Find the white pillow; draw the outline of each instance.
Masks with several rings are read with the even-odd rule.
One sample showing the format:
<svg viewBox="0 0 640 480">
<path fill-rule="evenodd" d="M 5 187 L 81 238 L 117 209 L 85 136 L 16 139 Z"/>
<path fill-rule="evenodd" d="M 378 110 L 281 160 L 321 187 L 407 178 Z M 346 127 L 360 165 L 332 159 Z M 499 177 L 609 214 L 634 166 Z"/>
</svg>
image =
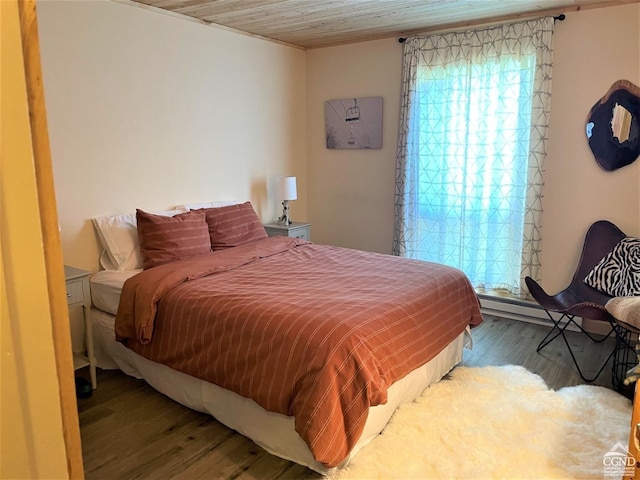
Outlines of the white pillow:
<svg viewBox="0 0 640 480">
<path fill-rule="evenodd" d="M 217 201 L 219 202 L 214 202 L 191 204 L 185 204 L 174 207 L 178 209 L 187 210 L 185 211 L 191 210 L 207 208 L 217 208 L 225 206 L 234 205 L 244 203 L 244 201 Z"/>
<path fill-rule="evenodd" d="M 138 239 L 136 213 L 116 215 L 92 218 L 95 230 L 104 250 L 100 258 L 100 264 L 105 270 L 120 271 L 128 271 L 143 268 L 143 261 Z M 168 211 L 152 212 L 158 215 L 173 216 L 186 210 L 176 209 Z"/>
</svg>

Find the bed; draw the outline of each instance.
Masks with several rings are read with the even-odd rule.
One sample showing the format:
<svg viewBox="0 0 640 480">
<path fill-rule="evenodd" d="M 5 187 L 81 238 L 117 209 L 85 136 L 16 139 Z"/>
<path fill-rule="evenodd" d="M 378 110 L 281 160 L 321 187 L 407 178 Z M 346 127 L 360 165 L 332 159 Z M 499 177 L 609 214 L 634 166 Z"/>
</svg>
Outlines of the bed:
<svg viewBox="0 0 640 480">
<path fill-rule="evenodd" d="M 131 253 L 115 248 L 104 218 L 93 222 L 105 249 L 103 266 L 109 267 L 91 277 L 93 308 L 92 317 L 98 363 L 102 368 L 119 368 L 128 374 L 145 379 L 151 386 L 190 408 L 206 412 L 274 454 L 322 473 L 345 466 L 351 457 L 382 430 L 399 404 L 415 399 L 430 384 L 440 379 L 461 360 L 463 347 L 470 341 L 469 328 L 482 322 L 477 297 L 463 273 L 449 267 L 379 254 L 317 244 L 296 238 L 267 237 L 249 202 L 152 215 L 138 210 L 135 222 L 129 216 L 126 236 L 133 237 L 130 224 L 135 223 L 140 249 Z M 185 238 L 176 241 L 175 231 Z"/>
</svg>

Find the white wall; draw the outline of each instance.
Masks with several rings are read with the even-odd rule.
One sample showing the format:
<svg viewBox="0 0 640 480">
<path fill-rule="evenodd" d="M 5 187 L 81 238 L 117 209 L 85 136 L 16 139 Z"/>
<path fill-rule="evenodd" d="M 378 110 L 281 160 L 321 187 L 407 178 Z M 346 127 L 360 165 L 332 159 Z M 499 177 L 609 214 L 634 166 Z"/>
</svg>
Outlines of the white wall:
<svg viewBox="0 0 640 480">
<path fill-rule="evenodd" d="M 309 178 L 309 219 L 313 224 L 314 239 L 320 242 L 390 253 L 392 247 L 394 182 L 402 49 L 395 39 L 389 39 L 307 51 L 307 97 L 308 131 L 307 155 Z M 614 81 L 624 78 L 640 85 L 640 4 L 596 9 L 567 14 L 566 21 L 556 24 L 552 108 L 545 178 L 543 226 L 542 284 L 551 291 L 563 288 L 572 276 L 586 230 L 592 221 L 608 217 L 629 234 L 640 235 L 640 199 L 639 189 L 640 161 L 613 173 L 600 171 L 589 149 L 585 135 L 585 120 L 590 108 L 609 88 Z M 384 98 L 384 142 L 382 150 L 343 151 L 326 149 L 323 142 L 324 128 L 322 106 L 326 99 L 381 94 Z"/>
<path fill-rule="evenodd" d="M 590 109 L 608 90 L 616 80 L 627 79 L 640 86 L 640 25 L 638 12 L 640 4 L 590 10 L 567 14 L 567 19 L 556 27 L 554 60 L 552 110 L 545 178 L 545 196 L 543 200 L 542 280 L 551 291 L 558 290 L 568 284 L 579 257 L 579 251 L 587 228 L 594 220 L 607 219 L 615 223 L 627 234 L 640 235 L 639 206 L 640 190 L 638 180 L 640 161 L 613 172 L 606 172 L 598 167 L 590 150 L 585 135 L 586 119 Z"/>
<path fill-rule="evenodd" d="M 390 254 L 393 235 L 393 203 L 402 49 L 396 38 L 304 51 L 178 19 L 143 9 L 105 0 L 69 2 L 50 0 L 38 4 L 49 126 L 65 262 L 96 270 L 98 249 L 90 220 L 93 216 L 132 211 L 136 208 L 155 210 L 186 202 L 251 198 L 264 221 L 276 219 L 280 209 L 279 202 L 267 193 L 267 184 L 277 174 L 297 175 L 299 199 L 291 203 L 293 218 L 312 221 L 312 240 Z M 559 289 L 570 279 L 587 225 L 600 218 L 609 218 L 630 234 L 640 234 L 640 161 L 611 174 L 598 169 L 585 139 L 584 124 L 588 111 L 616 79 L 625 78 L 640 85 L 640 4 L 567 13 L 567 19 L 556 27 L 552 110 L 545 178 L 542 283 L 550 290 Z M 324 142 L 324 100 L 359 96 L 383 96 L 383 148 L 379 150 L 326 150 Z"/>
<path fill-rule="evenodd" d="M 402 60 L 402 47 L 394 38 L 342 46 L 307 50 L 307 156 L 309 179 L 309 220 L 313 223 L 313 241 L 390 254 L 393 237 L 393 221 L 395 162 Z M 353 150 L 325 149 L 324 101 L 332 99 L 368 96 L 383 96 L 383 137 L 381 149 Z"/>
<path fill-rule="evenodd" d="M 134 211 L 138 208 L 161 211 L 178 204 L 219 200 L 251 200 L 263 221 L 275 221 L 281 208 L 278 200 L 269 195 L 268 187 L 276 175 L 297 175 L 299 199 L 290 205 L 293 218 L 306 218 L 305 107 L 305 51 L 206 26 L 137 7 L 109 1 L 66 1 L 48 0 L 37 3 L 50 138 L 65 263 L 97 271 L 99 251 L 90 217 Z"/>
</svg>

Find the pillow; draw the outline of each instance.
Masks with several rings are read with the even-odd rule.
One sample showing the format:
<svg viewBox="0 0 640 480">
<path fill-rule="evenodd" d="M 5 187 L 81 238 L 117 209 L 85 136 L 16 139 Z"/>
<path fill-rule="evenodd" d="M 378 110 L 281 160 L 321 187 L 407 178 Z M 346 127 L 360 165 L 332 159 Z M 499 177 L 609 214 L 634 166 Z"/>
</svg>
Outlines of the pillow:
<svg viewBox="0 0 640 480">
<path fill-rule="evenodd" d="M 172 217 L 150 214 L 139 209 L 136 211 L 138 235 L 143 261 L 143 268 L 147 269 L 174 261 L 208 253 L 211 251 L 211 246 L 208 227 L 205 218 L 204 212 L 195 210 L 178 214 Z"/>
<path fill-rule="evenodd" d="M 630 237 L 625 237 L 613 249 L 613 250 L 602 259 L 584 279 L 586 284 L 612 297 L 635 296 L 640 294 L 640 238 Z"/>
<path fill-rule="evenodd" d="M 143 268 L 143 261 L 139 246 L 136 217 L 134 213 L 92 218 L 92 222 L 97 235 L 104 250 L 100 258 L 100 264 L 105 270 L 122 271 L 129 271 Z M 157 215 L 172 216 L 185 211 L 184 209 L 159 212 L 153 212 Z"/>
<path fill-rule="evenodd" d="M 606 303 L 605 308 L 614 318 L 640 329 L 640 296 L 634 296 L 632 297 L 615 297 L 611 299 Z"/>
<path fill-rule="evenodd" d="M 252 241 L 268 238 L 266 231 L 249 201 L 244 203 L 214 208 L 208 208 L 194 211 L 203 211 L 206 215 L 206 221 L 208 226 L 212 249 L 215 251 L 245 244 Z"/>
<path fill-rule="evenodd" d="M 185 211 L 199 209 L 212 208 L 216 208 L 224 206 L 233 205 L 243 203 L 242 201 L 219 201 L 215 202 L 211 202 L 192 204 L 187 204 L 176 206 L 175 208 Z"/>
</svg>

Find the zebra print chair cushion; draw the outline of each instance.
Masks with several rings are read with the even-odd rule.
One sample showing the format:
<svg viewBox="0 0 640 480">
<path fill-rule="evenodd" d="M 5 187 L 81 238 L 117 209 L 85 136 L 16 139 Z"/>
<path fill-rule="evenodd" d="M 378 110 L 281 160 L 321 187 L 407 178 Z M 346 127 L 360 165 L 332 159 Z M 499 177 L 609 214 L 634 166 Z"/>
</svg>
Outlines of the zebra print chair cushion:
<svg viewBox="0 0 640 480">
<path fill-rule="evenodd" d="M 634 296 L 640 295 L 640 238 L 630 237 L 626 237 L 621 240 L 593 269 L 585 278 L 584 282 L 588 285 L 596 289 L 613 297 Z"/>
</svg>

